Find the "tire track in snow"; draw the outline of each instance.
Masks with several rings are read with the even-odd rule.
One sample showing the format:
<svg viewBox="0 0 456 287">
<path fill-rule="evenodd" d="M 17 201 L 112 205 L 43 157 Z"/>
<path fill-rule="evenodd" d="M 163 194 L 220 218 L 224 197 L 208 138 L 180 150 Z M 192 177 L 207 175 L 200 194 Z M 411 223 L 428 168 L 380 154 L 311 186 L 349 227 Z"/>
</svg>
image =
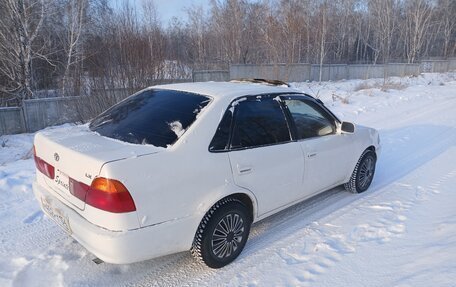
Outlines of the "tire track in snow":
<svg viewBox="0 0 456 287">
<path fill-rule="evenodd" d="M 414 194 L 415 189 L 419 187 L 428 191 L 441 185 L 456 177 L 456 171 L 455 168 L 424 187 L 394 183 L 384 188 L 380 192 L 372 193 L 365 197 L 332 213 L 328 216 L 310 224 L 309 226 L 287 238 L 283 238 L 275 247 L 281 246 L 276 253 L 280 256 L 286 266 L 277 266 L 282 270 L 295 269 L 290 274 L 283 276 L 285 281 L 278 280 L 274 282 L 274 278 L 268 278 L 260 282 L 260 286 L 267 282 L 272 282 L 272 285 L 291 285 L 312 286 L 319 275 L 326 272 L 340 261 L 343 257 L 356 252 L 358 247 L 372 243 L 379 244 L 387 244 L 394 239 L 403 235 L 406 231 L 407 213 L 423 202 L 422 198 L 416 197 L 408 198 L 400 193 L 405 187 L 409 189 L 407 195 Z M 249 259 L 249 263 L 271 261 L 271 253 L 269 257 L 265 256 L 261 258 Z M 367 213 L 375 212 L 374 220 L 363 222 L 362 215 Z M 397 193 L 397 199 L 391 201 L 378 203 L 387 193 L 393 199 Z M 354 227 L 337 225 L 338 221 L 345 222 L 355 222 Z M 271 269 L 271 266 L 260 266 L 256 269 Z M 297 273 L 295 265 L 303 267 Z M 230 285 L 236 285 L 243 280 L 235 281 Z M 429 170 L 434 167 L 428 165 L 425 169 Z M 432 192 L 428 195 L 437 195 L 438 193 Z M 294 282 L 288 279 L 294 276 Z M 243 265 L 250 265 L 246 261 Z M 307 239 L 302 240 L 303 236 Z"/>
<path fill-rule="evenodd" d="M 351 194 L 347 193 L 340 188 L 336 188 L 321 194 L 302 203 L 300 203 L 253 225 L 247 245 L 236 261 L 242 265 L 243 260 L 255 255 L 264 253 L 264 250 L 281 239 L 282 230 L 286 233 L 294 228 L 289 226 L 289 222 L 299 222 L 301 226 L 305 226 L 311 222 L 310 214 L 316 215 L 322 206 L 338 204 L 341 198 L 351 197 Z M 181 262 L 167 262 L 168 256 L 161 259 L 167 263 L 159 264 L 158 270 L 154 268 L 149 272 L 139 281 L 134 281 L 127 286 L 182 286 L 194 286 L 204 284 L 205 280 L 211 278 L 221 271 L 219 270 L 213 270 L 206 267 L 195 262 L 189 253 L 183 253 L 181 258 L 174 258 Z M 231 269 L 236 264 L 232 264 L 223 268 L 223 270 Z M 190 271 L 184 271 L 178 267 L 185 266 L 185 269 L 190 269 Z M 303 222 L 301 218 L 307 219 Z"/>
<path fill-rule="evenodd" d="M 402 106 L 399 112 L 395 111 L 394 107 L 385 113 L 374 113 L 375 117 L 369 117 L 364 119 L 363 124 L 364 125 L 375 127 L 381 130 L 389 129 L 397 127 L 402 127 L 409 123 L 413 124 L 418 119 L 434 119 L 439 117 L 429 117 L 429 115 L 435 115 L 438 110 L 446 110 L 450 107 L 454 107 L 456 102 L 456 98 L 449 96 L 444 96 L 443 99 L 439 99 L 439 102 L 432 101 L 432 107 L 430 110 L 430 102 L 428 101 L 409 104 L 405 110 Z M 438 93 L 438 86 L 435 93 Z M 382 123 L 379 127 L 378 123 Z"/>
</svg>

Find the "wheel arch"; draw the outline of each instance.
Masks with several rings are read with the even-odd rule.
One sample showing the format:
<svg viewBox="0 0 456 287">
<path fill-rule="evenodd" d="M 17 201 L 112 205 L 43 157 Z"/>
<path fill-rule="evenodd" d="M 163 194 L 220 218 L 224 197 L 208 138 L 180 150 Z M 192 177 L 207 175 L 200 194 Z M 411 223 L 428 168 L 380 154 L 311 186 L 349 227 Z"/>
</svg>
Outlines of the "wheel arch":
<svg viewBox="0 0 456 287">
<path fill-rule="evenodd" d="M 252 200 L 246 193 L 232 193 L 222 198 L 213 204 L 210 208 L 204 215 L 195 234 L 190 251 L 196 260 L 212 268 L 220 268 L 230 263 L 238 257 L 244 247 L 247 240 L 251 224 L 248 217 L 252 220 L 253 207 L 254 207 Z M 232 218 L 230 212 L 236 212 L 236 208 L 242 210 L 241 214 L 237 213 L 238 217 L 244 218 L 244 222 L 242 219 L 230 227 L 229 222 L 234 219 L 226 221 L 223 229 L 227 233 L 224 235 L 220 234 L 216 235 L 218 239 L 213 240 L 217 224 L 221 224 L 218 220 L 224 220 L 225 216 Z M 225 236 L 229 243 L 220 243 L 227 244 L 229 250 L 232 250 L 233 254 L 230 251 L 226 254 L 222 254 L 223 257 L 218 258 L 214 248 L 214 240 L 220 240 L 221 236 Z M 230 249 L 231 242 L 237 235 L 233 232 L 240 232 L 236 243 L 234 249 Z M 233 239 L 228 239 L 229 234 L 227 234 L 232 232 Z M 237 231 L 233 229 L 225 229 L 228 228 L 238 228 Z M 234 227 L 238 225 L 240 221 L 241 225 L 238 227 Z M 222 209 L 224 213 L 219 213 Z"/>
<path fill-rule="evenodd" d="M 353 171 L 356 166 L 357 163 L 360 158 L 366 150 L 369 150 L 375 153 L 376 159 L 377 157 L 376 149 L 374 145 L 370 144 L 371 145 L 364 146 L 364 148 L 361 148 L 356 151 L 356 157 L 353 157 L 352 162 L 351 162 L 347 171 L 347 174 L 345 178 L 344 182 L 347 182 L 350 178 Z"/>
<path fill-rule="evenodd" d="M 234 193 L 227 196 L 219 200 L 222 200 L 226 198 L 233 198 L 238 200 L 244 204 L 247 208 L 249 210 L 249 214 L 251 218 L 252 222 L 253 222 L 256 216 L 255 217 L 256 208 L 252 199 L 248 194 L 239 192 L 238 193 Z"/>
<path fill-rule="evenodd" d="M 222 192 L 214 194 L 209 199 L 205 200 L 206 204 L 204 204 L 204 208 L 200 209 L 200 214 L 201 220 L 207 212 L 218 202 L 224 199 L 229 198 L 233 198 L 238 200 L 244 204 L 248 209 L 253 223 L 257 216 L 257 202 L 256 198 L 253 193 L 248 190 L 244 189 L 237 189 L 230 192 Z"/>
<path fill-rule="evenodd" d="M 368 150 L 373 152 L 376 158 L 377 158 L 376 149 L 374 145 L 370 145 L 366 147 L 367 148 L 361 149 L 361 150 L 356 158 L 356 160 L 353 166 L 353 170 L 356 165 L 356 164 L 363 154 Z"/>
<path fill-rule="evenodd" d="M 363 152 L 363 154 L 365 150 L 370 150 L 374 152 L 375 153 L 376 153 L 376 149 L 374 145 L 370 145 L 370 146 L 366 148 Z"/>
<path fill-rule="evenodd" d="M 220 201 L 227 198 L 234 198 L 242 202 L 248 209 L 253 223 L 257 217 L 257 210 L 258 210 L 256 197 L 249 190 L 236 188 L 231 192 L 224 191 L 226 192 L 221 192 L 213 193 L 208 197 L 202 200 L 203 201 L 200 205 L 198 209 L 198 217 L 199 219 L 194 229 L 194 236 L 197 233 L 199 224 L 204 218 L 207 212 L 209 212 L 212 207 Z"/>
</svg>

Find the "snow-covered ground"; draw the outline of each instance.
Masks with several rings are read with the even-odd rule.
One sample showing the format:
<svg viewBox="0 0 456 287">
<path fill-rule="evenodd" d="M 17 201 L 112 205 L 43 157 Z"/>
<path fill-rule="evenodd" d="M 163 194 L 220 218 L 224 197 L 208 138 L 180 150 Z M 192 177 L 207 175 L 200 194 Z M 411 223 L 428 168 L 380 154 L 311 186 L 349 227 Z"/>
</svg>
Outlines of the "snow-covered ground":
<svg viewBox="0 0 456 287">
<path fill-rule="evenodd" d="M 140 286 L 219 285 L 244 286 L 456 286 L 456 73 L 441 74 L 425 74 L 419 77 L 390 79 L 385 85 L 382 80 L 357 80 L 320 83 L 295 83 L 294 86 L 321 98 L 340 118 L 379 129 L 383 148 L 374 180 L 370 189 L 361 195 L 353 195 L 338 187 L 297 205 L 254 225 L 246 248 L 235 262 L 220 270 L 212 270 L 196 263 L 187 252 L 129 265 L 94 264 L 92 255 L 70 238 L 43 214 L 33 196 L 31 186 L 35 171 L 30 151 L 33 135 L 27 134 L 0 137 L 0 286 L 112 286 L 123 285 Z"/>
</svg>

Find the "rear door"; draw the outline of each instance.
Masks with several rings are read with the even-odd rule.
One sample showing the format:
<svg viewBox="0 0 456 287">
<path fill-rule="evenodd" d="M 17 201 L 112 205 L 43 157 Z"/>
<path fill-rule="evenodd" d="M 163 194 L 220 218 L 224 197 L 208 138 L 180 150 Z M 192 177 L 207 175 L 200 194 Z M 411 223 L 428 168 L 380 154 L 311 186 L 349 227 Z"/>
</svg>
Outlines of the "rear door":
<svg viewBox="0 0 456 287">
<path fill-rule="evenodd" d="M 240 186 L 250 190 L 255 194 L 258 202 L 258 212 L 260 216 L 289 203 L 302 196 L 299 186 L 302 180 L 304 164 L 302 151 L 298 143 L 292 142 L 288 124 L 279 99 L 268 96 L 247 98 L 235 104 L 230 150 L 229 154 L 235 183 Z"/>
</svg>

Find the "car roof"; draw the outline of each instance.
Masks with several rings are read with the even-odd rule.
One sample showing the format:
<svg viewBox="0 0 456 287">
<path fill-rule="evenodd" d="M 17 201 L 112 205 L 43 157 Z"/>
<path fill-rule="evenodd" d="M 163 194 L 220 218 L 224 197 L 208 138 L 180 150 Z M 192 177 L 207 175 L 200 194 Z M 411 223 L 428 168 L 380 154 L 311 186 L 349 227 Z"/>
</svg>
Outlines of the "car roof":
<svg viewBox="0 0 456 287">
<path fill-rule="evenodd" d="M 283 86 L 276 86 L 256 83 L 220 82 L 196 82 L 192 83 L 184 83 L 161 85 L 151 87 L 151 89 L 164 89 L 190 92 L 213 97 L 214 98 L 223 98 L 229 100 L 242 96 L 279 93 L 292 93 L 301 92 L 295 89 Z"/>
</svg>

